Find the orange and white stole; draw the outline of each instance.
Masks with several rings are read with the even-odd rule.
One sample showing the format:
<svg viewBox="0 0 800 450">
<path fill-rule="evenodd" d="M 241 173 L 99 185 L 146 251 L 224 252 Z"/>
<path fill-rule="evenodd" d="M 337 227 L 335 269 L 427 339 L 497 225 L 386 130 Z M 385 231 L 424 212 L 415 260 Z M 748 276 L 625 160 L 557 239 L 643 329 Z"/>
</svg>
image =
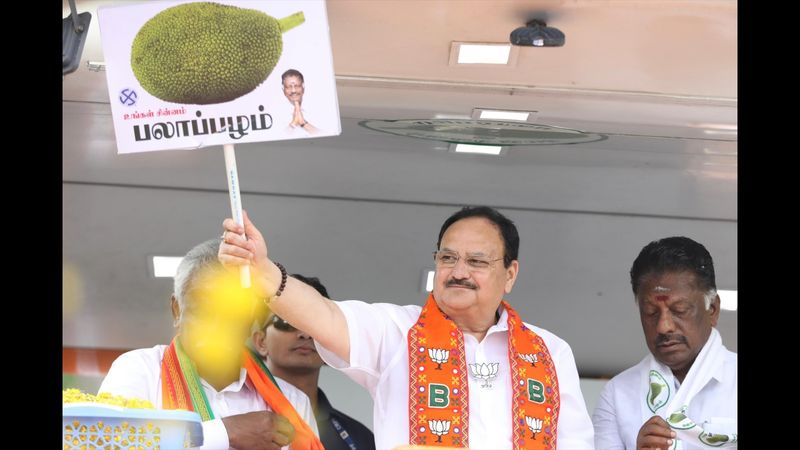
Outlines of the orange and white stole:
<svg viewBox="0 0 800 450">
<path fill-rule="evenodd" d="M 463 334 L 456 324 L 439 309 L 431 293 L 417 321 L 408 331 L 409 361 L 409 425 L 411 445 L 454 447 L 469 447 L 469 401 L 467 364 Z M 514 449 L 555 450 L 560 399 L 558 383 L 554 363 L 542 338 L 525 326 L 519 316 L 507 302 L 502 301 L 508 316 L 508 356 L 511 379 L 497 381 L 510 383 L 512 391 L 512 443 Z"/>
<path fill-rule="evenodd" d="M 204 422 L 215 418 L 204 391 L 194 364 L 182 349 L 176 336 L 167 349 L 162 360 L 161 376 L 162 380 L 162 403 L 164 409 L 183 409 L 197 412 Z M 310 427 L 297 412 L 280 390 L 274 378 L 259 356 L 249 349 L 245 349 L 242 355 L 243 367 L 256 390 L 275 413 L 284 416 L 295 428 L 295 437 L 290 445 L 293 450 L 324 450 L 322 443 Z"/>
</svg>

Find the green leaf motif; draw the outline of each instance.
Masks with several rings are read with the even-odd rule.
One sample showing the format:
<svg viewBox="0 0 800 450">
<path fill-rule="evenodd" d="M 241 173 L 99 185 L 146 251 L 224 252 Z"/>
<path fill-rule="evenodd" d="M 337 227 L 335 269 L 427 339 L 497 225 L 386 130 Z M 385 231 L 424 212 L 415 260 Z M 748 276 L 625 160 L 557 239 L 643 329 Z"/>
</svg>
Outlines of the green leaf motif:
<svg viewBox="0 0 800 450">
<path fill-rule="evenodd" d="M 668 422 L 673 423 L 678 423 L 682 421 L 688 417 L 681 411 L 677 411 L 679 412 L 672 413 L 669 417 Z"/>
<path fill-rule="evenodd" d="M 650 397 L 649 401 L 652 405 L 653 404 L 655 400 L 661 392 L 663 388 L 661 384 L 651 382 L 650 385 Z"/>
<path fill-rule="evenodd" d="M 730 436 L 726 434 L 717 434 L 705 432 L 702 432 L 699 437 L 700 441 L 708 445 L 717 447 L 722 445 L 726 443 L 730 440 Z"/>
</svg>

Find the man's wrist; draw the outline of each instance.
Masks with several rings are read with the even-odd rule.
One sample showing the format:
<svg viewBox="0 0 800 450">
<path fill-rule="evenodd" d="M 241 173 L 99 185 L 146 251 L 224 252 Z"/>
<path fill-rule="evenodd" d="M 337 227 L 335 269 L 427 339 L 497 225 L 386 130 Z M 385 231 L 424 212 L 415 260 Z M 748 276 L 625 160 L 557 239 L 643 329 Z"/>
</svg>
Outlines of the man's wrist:
<svg viewBox="0 0 800 450">
<path fill-rule="evenodd" d="M 288 276 L 287 272 L 283 265 L 279 263 L 274 261 L 269 261 L 273 264 L 271 270 L 273 275 L 272 278 L 274 280 L 279 280 L 277 289 L 270 295 L 265 298 L 265 302 L 269 303 L 269 302 L 278 297 L 282 294 L 286 287 Z"/>
<path fill-rule="evenodd" d="M 284 290 L 285 290 L 288 276 L 287 272 L 284 266 L 276 261 L 272 263 L 280 270 L 281 278 L 280 284 L 276 292 L 273 296 L 273 298 L 280 296 Z"/>
</svg>

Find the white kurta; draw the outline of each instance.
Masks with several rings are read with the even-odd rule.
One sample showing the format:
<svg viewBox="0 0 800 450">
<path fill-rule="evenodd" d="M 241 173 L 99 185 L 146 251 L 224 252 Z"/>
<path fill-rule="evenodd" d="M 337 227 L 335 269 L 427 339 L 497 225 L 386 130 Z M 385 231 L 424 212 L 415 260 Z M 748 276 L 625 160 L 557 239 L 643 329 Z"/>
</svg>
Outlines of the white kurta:
<svg viewBox="0 0 800 450">
<path fill-rule="evenodd" d="M 290 125 L 294 118 L 294 105 L 286 101 L 280 101 L 267 112 L 271 113 L 273 121 L 273 127 L 281 130 L 294 137 L 308 137 L 312 135 L 303 127 Z M 320 133 L 331 132 L 330 126 L 319 121 L 315 113 L 319 110 L 312 105 L 309 110 L 308 105 L 305 100 L 301 106 L 301 113 L 305 121 L 317 128 Z"/>
<path fill-rule="evenodd" d="M 138 349 L 124 353 L 114 361 L 98 391 L 149 400 L 158 408 L 162 408 L 162 393 L 161 364 L 164 353 L 168 346 L 158 345 L 151 348 Z M 204 439 L 203 450 L 229 450 L 229 441 L 227 432 L 221 418 L 256 411 L 271 410 L 247 378 L 245 369 L 241 369 L 239 380 L 218 391 L 204 380 L 200 380 L 215 419 L 202 422 Z M 276 378 L 280 389 L 301 417 L 318 436 L 318 431 L 309 398 L 297 388 L 283 380 Z"/>
<path fill-rule="evenodd" d="M 642 379 L 651 369 L 651 359 L 649 355 L 638 364 L 624 371 L 612 379 L 604 386 L 592 418 L 595 428 L 596 449 L 612 450 L 635 449 L 637 435 L 644 422 L 640 406 L 646 393 L 642 386 Z M 722 346 L 722 363 L 712 368 L 708 382 L 695 394 L 690 402 L 687 415 L 696 423 L 718 433 L 737 433 L 737 355 Z M 684 449 L 700 448 L 687 441 L 683 441 Z M 680 386 L 675 379 L 675 393 L 680 393 Z"/>
<path fill-rule="evenodd" d="M 416 323 L 422 308 L 416 305 L 403 306 L 383 303 L 370 304 L 353 300 L 337 302 L 347 321 L 350 343 L 350 360 L 349 364 L 318 344 L 317 349 L 324 360 L 332 367 L 340 370 L 369 391 L 374 401 L 374 425 L 376 448 L 382 450 L 409 444 L 409 360 L 407 338 L 408 330 Z M 508 355 L 508 341 L 507 312 L 503 310 L 497 324 L 490 328 L 482 342 L 469 335 L 464 335 L 467 364 L 482 363 L 499 363 L 499 371 L 490 388 L 481 387 L 484 383 L 469 376 L 469 448 L 474 449 L 512 449 L 511 405 L 512 401 Z M 560 392 L 561 405 L 557 431 L 558 448 L 571 450 L 594 449 L 593 430 L 580 388 L 578 375 L 572 351 L 567 343 L 550 332 L 526 323 L 526 325 L 543 338 L 555 363 Z"/>
</svg>

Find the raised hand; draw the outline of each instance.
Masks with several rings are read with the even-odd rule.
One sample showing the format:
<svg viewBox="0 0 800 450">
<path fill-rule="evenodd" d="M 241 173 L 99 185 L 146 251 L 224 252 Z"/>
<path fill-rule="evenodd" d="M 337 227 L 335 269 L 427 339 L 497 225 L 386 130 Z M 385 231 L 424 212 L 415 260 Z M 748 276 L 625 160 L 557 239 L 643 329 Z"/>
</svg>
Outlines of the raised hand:
<svg viewBox="0 0 800 450">
<path fill-rule="evenodd" d="M 231 218 L 225 219 L 223 223 L 224 231 L 218 254 L 218 258 L 221 264 L 227 268 L 237 271 L 239 266 L 248 264 L 252 266 L 251 274 L 256 295 L 263 298 L 269 298 L 273 296 L 280 285 L 281 277 L 280 269 L 269 260 L 266 242 L 261 233 L 250 220 L 247 212 L 243 210 L 244 226 L 238 224 Z M 242 237 L 243 233 L 247 238 Z"/>
</svg>

